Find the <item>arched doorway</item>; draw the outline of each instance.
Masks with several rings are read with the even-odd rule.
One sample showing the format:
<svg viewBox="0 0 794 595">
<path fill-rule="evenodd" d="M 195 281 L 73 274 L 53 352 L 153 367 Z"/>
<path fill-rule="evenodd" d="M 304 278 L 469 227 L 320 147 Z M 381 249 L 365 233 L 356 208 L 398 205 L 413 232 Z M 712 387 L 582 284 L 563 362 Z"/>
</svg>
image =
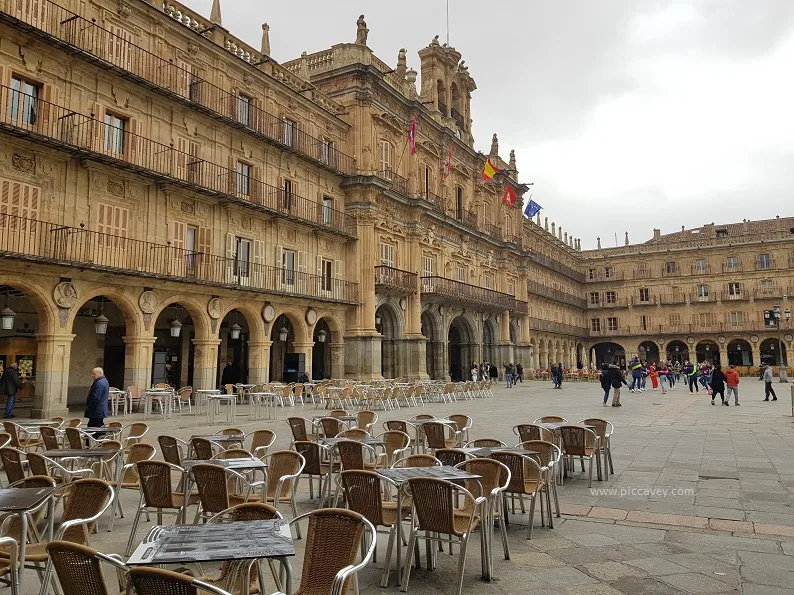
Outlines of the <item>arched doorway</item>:
<svg viewBox="0 0 794 595">
<path fill-rule="evenodd" d="M 171 303 L 160 312 L 155 323 L 155 341 L 153 350 L 151 384 L 166 383 L 175 387 L 190 386 L 194 385 L 194 374 L 195 350 L 193 340 L 197 337 L 194 322 L 188 310 L 179 303 Z"/>
<path fill-rule="evenodd" d="M 706 340 L 698 343 L 695 350 L 696 354 L 697 362 L 700 363 L 707 361 L 713 364 L 719 364 L 720 362 L 719 346 L 713 341 Z"/>
<path fill-rule="evenodd" d="M 651 362 L 659 363 L 659 347 L 654 341 L 642 341 L 638 347 L 640 359 L 650 364 Z"/>
<path fill-rule="evenodd" d="M 497 346 L 495 321 L 491 319 L 483 321 L 483 344 L 482 359 L 490 363 L 494 363 L 497 359 L 496 354 L 496 344 Z"/>
<path fill-rule="evenodd" d="M 427 339 L 425 352 L 426 366 L 426 371 L 430 379 L 441 379 L 444 377 L 439 373 L 440 367 L 436 364 L 441 358 L 443 344 L 439 339 L 437 331 L 437 327 L 430 313 L 426 311 L 421 314 L 421 333 Z"/>
<path fill-rule="evenodd" d="M 316 324 L 314 329 L 313 336 L 312 371 L 311 376 L 312 380 L 328 379 L 332 377 L 331 362 L 331 330 L 329 325 L 325 318 L 320 318 Z"/>
<path fill-rule="evenodd" d="M 683 342 L 678 340 L 674 340 L 667 344 L 666 352 L 668 360 L 673 363 L 683 363 L 689 360 L 689 350 L 687 345 Z"/>
<path fill-rule="evenodd" d="M 780 365 L 782 359 L 781 350 L 781 346 L 777 338 L 768 338 L 761 342 L 759 348 L 761 365 L 769 365 L 776 366 Z"/>
<path fill-rule="evenodd" d="M 221 323 L 218 337 L 221 341 L 219 348 L 217 377 L 218 385 L 222 387 L 227 384 L 248 383 L 249 373 L 249 342 L 251 335 L 248 323 L 245 317 L 240 311 L 233 309 L 226 315 Z"/>
<path fill-rule="evenodd" d="M 451 322 L 448 334 L 448 357 L 450 378 L 454 381 L 458 381 L 465 380 L 471 365 L 474 361 L 473 356 L 473 333 L 469 325 L 460 315 Z"/>
<path fill-rule="evenodd" d="M 2 322 L 0 326 L 0 370 L 3 370 L 12 363 L 17 363 L 18 367 L 17 372 L 23 384 L 22 388 L 17 392 L 15 410 L 21 417 L 20 407 L 32 407 L 35 394 L 36 375 L 38 370 L 38 343 L 36 335 L 46 333 L 44 317 L 38 310 L 34 301 L 22 291 L 10 285 L 0 285 L 0 310 L 2 310 Z M 5 405 L 4 395 L 0 395 L 3 400 L 0 407 Z"/>
<path fill-rule="evenodd" d="M 271 331 L 270 376 L 270 381 L 296 382 L 301 373 L 305 372 L 305 354 L 295 352 L 294 344 L 295 340 L 295 328 L 291 319 L 287 314 L 280 314 L 273 323 Z"/>
<path fill-rule="evenodd" d="M 383 304 L 376 310 L 375 317 L 375 326 L 377 331 L 382 335 L 381 344 L 381 373 L 383 378 L 390 379 L 399 378 L 401 368 L 399 360 L 398 345 L 397 339 L 402 336 L 399 327 L 399 319 L 396 313 L 390 305 Z"/>
<path fill-rule="evenodd" d="M 591 348 L 594 354 L 595 362 L 598 367 L 601 367 L 604 363 L 618 365 L 624 365 L 626 357 L 625 350 L 621 345 L 611 342 L 603 342 L 595 345 Z"/>
<path fill-rule="evenodd" d="M 754 366 L 752 349 L 750 343 L 742 339 L 735 339 L 728 343 L 727 350 L 728 362 L 730 365 L 741 366 Z"/>
</svg>

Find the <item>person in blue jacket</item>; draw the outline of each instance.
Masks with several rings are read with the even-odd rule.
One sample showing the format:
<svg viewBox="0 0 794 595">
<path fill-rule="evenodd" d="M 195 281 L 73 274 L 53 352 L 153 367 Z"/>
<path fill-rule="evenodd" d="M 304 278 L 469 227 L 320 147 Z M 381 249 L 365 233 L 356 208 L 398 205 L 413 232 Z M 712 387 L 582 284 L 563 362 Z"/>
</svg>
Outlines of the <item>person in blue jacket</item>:
<svg viewBox="0 0 794 595">
<path fill-rule="evenodd" d="M 93 382 L 88 394 L 84 416 L 89 419 L 88 428 L 96 428 L 103 427 L 105 418 L 108 416 L 109 381 L 105 378 L 102 368 L 97 367 L 91 371 L 91 375 Z"/>
<path fill-rule="evenodd" d="M 636 392 L 634 391 L 642 392 L 641 384 L 642 380 L 642 363 L 636 355 L 629 363 L 628 367 L 632 377 L 632 382 L 629 388 L 630 392 Z"/>
</svg>

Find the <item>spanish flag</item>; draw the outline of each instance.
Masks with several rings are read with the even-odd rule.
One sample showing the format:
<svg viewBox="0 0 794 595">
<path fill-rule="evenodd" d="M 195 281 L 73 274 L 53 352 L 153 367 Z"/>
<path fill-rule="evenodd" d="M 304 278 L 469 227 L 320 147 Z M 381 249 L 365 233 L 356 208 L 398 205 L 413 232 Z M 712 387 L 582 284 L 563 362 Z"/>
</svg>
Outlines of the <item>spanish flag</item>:
<svg viewBox="0 0 794 595">
<path fill-rule="evenodd" d="M 483 180 L 492 181 L 496 173 L 500 170 L 491 163 L 490 158 L 486 160 L 481 176 Z"/>
</svg>

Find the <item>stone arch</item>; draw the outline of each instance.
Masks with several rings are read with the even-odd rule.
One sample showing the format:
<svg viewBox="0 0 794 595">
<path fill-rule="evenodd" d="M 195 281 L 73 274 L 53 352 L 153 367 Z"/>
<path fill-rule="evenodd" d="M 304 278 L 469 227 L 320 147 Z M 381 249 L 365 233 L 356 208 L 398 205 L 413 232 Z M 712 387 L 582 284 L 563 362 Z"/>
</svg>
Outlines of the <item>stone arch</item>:
<svg viewBox="0 0 794 595">
<path fill-rule="evenodd" d="M 232 311 L 236 310 L 243 316 L 248 327 L 250 336 L 249 340 L 258 342 L 268 340 L 265 331 L 265 324 L 261 316 L 261 312 L 256 306 L 246 302 L 234 302 L 228 304 L 224 303 L 225 307 L 219 319 L 222 322 Z M 220 333 L 220 323 L 218 330 Z"/>
<path fill-rule="evenodd" d="M 0 274 L 0 285 L 4 285 L 20 291 L 29 299 L 36 310 L 39 328 L 38 334 L 43 335 L 48 335 L 66 331 L 62 329 L 59 319 L 57 305 L 53 302 L 52 295 L 52 290 L 47 291 L 35 284 L 27 282 L 23 277 Z"/>
<path fill-rule="evenodd" d="M 388 321 L 391 325 L 390 329 L 392 333 L 391 339 L 400 339 L 404 338 L 405 328 L 405 317 L 402 308 L 393 300 L 386 298 L 377 301 L 375 307 L 375 314 L 377 319 L 380 310 L 382 316 L 384 312 L 392 319 Z"/>
<path fill-rule="evenodd" d="M 175 294 L 162 299 L 151 316 L 151 323 L 147 330 L 147 334 L 153 335 L 156 322 L 166 309 L 172 305 L 176 304 L 185 309 L 192 319 L 195 330 L 196 339 L 210 339 L 214 333 L 211 332 L 212 323 L 207 311 L 207 305 L 197 301 L 195 297 L 184 294 Z"/>
<path fill-rule="evenodd" d="M 496 360 L 497 348 L 499 335 L 498 334 L 499 331 L 498 326 L 493 318 L 483 321 L 482 330 L 482 360 L 490 362 L 495 362 Z"/>
<path fill-rule="evenodd" d="M 695 347 L 696 359 L 698 363 L 706 360 L 715 363 L 720 363 L 720 348 L 717 340 L 705 339 L 698 342 Z"/>
<path fill-rule="evenodd" d="M 621 343 L 613 341 L 606 341 L 597 343 L 591 346 L 590 350 L 594 355 L 594 361 L 599 368 L 603 363 L 621 365 L 626 362 L 626 352 L 625 348 Z"/>
<path fill-rule="evenodd" d="M 667 359 L 673 363 L 677 362 L 682 364 L 686 361 L 690 359 L 690 349 L 686 342 L 678 340 L 673 340 L 667 344 L 666 349 Z"/>
<path fill-rule="evenodd" d="M 458 86 L 456 82 L 452 82 L 450 89 L 450 108 L 455 109 L 458 113 L 463 114 L 462 103 L 462 95 Z"/>
<path fill-rule="evenodd" d="M 648 340 L 644 340 L 638 346 L 638 353 L 641 359 L 649 364 L 653 362 L 658 364 L 660 360 L 660 352 L 658 344 L 654 341 Z"/>
<path fill-rule="evenodd" d="M 274 322 L 283 314 L 290 322 L 292 326 L 294 334 L 294 343 L 299 344 L 303 344 L 309 342 L 307 326 L 302 312 L 293 307 L 277 309 Z M 273 323 L 270 323 L 266 328 L 268 339 L 273 331 Z"/>
<path fill-rule="evenodd" d="M 325 320 L 329 328 L 331 336 L 329 338 L 329 343 L 343 343 L 344 339 L 344 325 L 339 319 L 337 313 L 329 310 L 317 310 L 318 317 L 317 320 Z M 314 333 L 314 328 L 311 328 L 312 334 Z"/>
<path fill-rule="evenodd" d="M 735 338 L 728 342 L 726 347 L 727 353 L 727 359 L 729 364 L 739 366 L 750 366 L 757 365 L 753 358 L 753 350 L 750 342 L 742 338 Z"/>
<path fill-rule="evenodd" d="M 471 317 L 462 314 L 452 318 L 447 326 L 447 340 L 449 375 L 454 380 L 464 380 L 468 375 L 471 364 L 476 361 L 478 353 L 476 348 L 479 343 L 477 330 L 477 325 L 472 322 Z"/>
<path fill-rule="evenodd" d="M 104 297 L 110 299 L 113 303 L 120 311 L 125 319 L 126 331 L 127 336 L 137 336 L 142 333 L 144 327 L 143 315 L 138 304 L 133 302 L 130 296 L 128 295 L 120 288 L 112 286 L 106 286 L 102 287 L 94 287 L 82 294 L 76 305 L 70 311 L 66 327 L 73 333 L 74 327 L 75 319 L 81 307 L 90 301 L 98 297 Z"/>
</svg>

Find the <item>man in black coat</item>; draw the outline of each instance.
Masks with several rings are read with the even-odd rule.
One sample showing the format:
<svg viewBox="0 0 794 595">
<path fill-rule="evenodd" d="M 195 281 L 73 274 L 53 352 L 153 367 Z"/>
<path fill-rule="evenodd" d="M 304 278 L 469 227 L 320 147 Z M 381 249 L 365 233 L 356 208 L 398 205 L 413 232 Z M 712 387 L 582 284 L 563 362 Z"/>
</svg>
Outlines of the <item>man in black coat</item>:
<svg viewBox="0 0 794 595">
<path fill-rule="evenodd" d="M 14 361 L 4 369 L 3 375 L 0 379 L 0 394 L 6 394 L 7 400 L 4 418 L 8 419 L 16 417 L 13 412 L 15 404 L 17 391 L 23 386 L 18 374 L 18 364 Z"/>
<path fill-rule="evenodd" d="M 627 385 L 627 383 L 620 368 L 614 365 L 609 366 L 608 374 L 610 385 L 613 390 L 612 407 L 618 407 L 622 406 L 620 402 L 620 391 L 622 385 Z"/>
<path fill-rule="evenodd" d="M 102 368 L 94 368 L 91 372 L 91 376 L 93 380 L 86 402 L 85 417 L 89 419 L 88 428 L 96 428 L 103 427 L 104 423 L 104 418 L 108 416 L 109 381 L 105 378 Z"/>
</svg>

